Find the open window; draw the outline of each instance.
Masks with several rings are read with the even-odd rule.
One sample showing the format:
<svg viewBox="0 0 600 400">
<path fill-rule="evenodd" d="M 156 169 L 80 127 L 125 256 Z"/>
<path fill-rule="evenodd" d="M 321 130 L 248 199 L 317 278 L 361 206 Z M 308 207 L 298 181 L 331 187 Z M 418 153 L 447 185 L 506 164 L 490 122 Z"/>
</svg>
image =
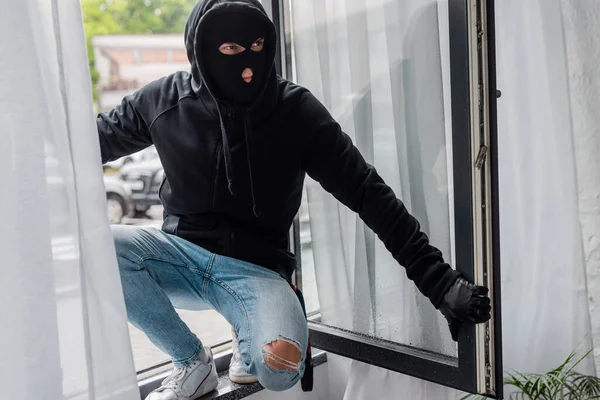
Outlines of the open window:
<svg viewBox="0 0 600 400">
<path fill-rule="evenodd" d="M 320 98 L 367 158 L 400 196 L 447 259 L 470 280 L 490 288 L 494 316 L 488 324 L 463 328 L 457 345 L 450 339 L 445 320 L 418 292 L 372 232 L 352 213 L 308 179 L 301 211 L 292 231 L 298 262 L 296 281 L 305 293 L 313 345 L 327 351 L 465 391 L 501 398 L 502 385 L 497 194 L 493 0 L 262 0 L 279 31 L 280 43 L 277 67 L 280 74 L 307 87 Z M 148 61 L 162 75 L 168 72 L 162 64 L 170 63 L 173 70 L 188 67 L 180 38 L 169 35 L 161 38 L 160 51 L 150 51 L 122 42 L 128 38 L 104 36 L 90 39 L 101 78 L 95 84 L 99 109 L 104 109 L 150 79 L 134 69 Z M 165 358 L 132 329 L 134 353 L 141 378 L 157 375 Z M 227 349 L 231 335 L 227 322 L 212 313 L 212 329 L 201 336 L 207 344 Z M 121 177 L 131 181 L 133 200 L 151 200 L 154 179 L 143 170 Z M 155 223 L 147 218 L 130 218 L 126 223 L 145 225 Z M 191 312 L 186 314 L 191 325 L 207 320 Z M 227 367 L 227 358 L 221 358 L 219 369 Z"/>
<path fill-rule="evenodd" d="M 435 246 L 441 249 L 450 263 L 471 280 L 490 289 L 493 308 L 492 320 L 487 324 L 461 327 L 458 344 L 451 340 L 445 320 L 416 289 L 376 236 L 352 213 L 308 178 L 301 211 L 294 227 L 294 247 L 298 260 L 296 283 L 305 293 L 313 345 L 326 351 L 472 393 L 502 398 L 501 325 L 497 190 L 493 0 L 352 0 L 271 0 L 272 15 L 280 33 L 279 71 L 288 78 L 308 88 L 324 103 L 362 152 L 417 218 Z"/>
</svg>

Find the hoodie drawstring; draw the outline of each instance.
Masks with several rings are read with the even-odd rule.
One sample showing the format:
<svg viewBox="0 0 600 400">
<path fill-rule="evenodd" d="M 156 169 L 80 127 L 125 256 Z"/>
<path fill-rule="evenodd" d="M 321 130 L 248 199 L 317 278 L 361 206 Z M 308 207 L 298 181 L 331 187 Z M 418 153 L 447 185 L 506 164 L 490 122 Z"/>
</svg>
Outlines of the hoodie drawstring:
<svg viewBox="0 0 600 400">
<path fill-rule="evenodd" d="M 220 125 L 223 145 L 223 149 L 225 165 L 225 171 L 228 184 L 228 189 L 231 195 L 234 196 L 234 176 L 232 158 L 227 133 L 220 108 L 217 103 L 217 109 Z M 244 138 L 246 143 L 247 159 L 247 164 L 249 173 L 251 194 L 253 205 L 253 213 L 256 218 L 259 218 L 261 214 L 260 209 L 257 204 L 255 191 L 254 178 L 252 167 L 252 153 L 250 137 L 250 114 L 246 112 L 244 116 Z"/>
<path fill-rule="evenodd" d="M 250 123 L 249 113 L 246 113 L 244 119 L 244 132 L 246 144 L 247 156 L 247 163 L 249 172 L 250 182 L 251 195 L 253 204 L 253 212 L 255 217 L 258 218 L 260 217 L 260 210 L 257 204 L 255 193 L 254 182 L 253 178 L 252 165 L 252 154 L 249 129 Z"/>
<path fill-rule="evenodd" d="M 219 106 L 217 102 L 215 101 L 219 119 L 221 131 L 223 146 L 223 150 L 225 162 L 225 171 L 228 184 L 228 189 L 231 195 L 234 196 L 233 183 L 233 170 L 230 147 L 228 141 L 227 133 L 225 127 L 221 111 Z"/>
</svg>

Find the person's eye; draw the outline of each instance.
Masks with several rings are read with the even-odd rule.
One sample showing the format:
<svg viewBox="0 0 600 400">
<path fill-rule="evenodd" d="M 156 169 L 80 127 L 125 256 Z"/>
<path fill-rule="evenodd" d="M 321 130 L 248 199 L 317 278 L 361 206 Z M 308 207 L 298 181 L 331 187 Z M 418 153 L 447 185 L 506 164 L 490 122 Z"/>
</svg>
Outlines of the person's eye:
<svg viewBox="0 0 600 400">
<path fill-rule="evenodd" d="M 224 43 L 219 47 L 219 51 L 224 54 L 229 55 L 234 55 L 243 52 L 245 49 L 239 45 L 235 43 Z"/>
<path fill-rule="evenodd" d="M 252 48 L 256 50 L 257 49 L 262 48 L 264 44 L 264 39 L 259 39 L 252 44 Z"/>
</svg>

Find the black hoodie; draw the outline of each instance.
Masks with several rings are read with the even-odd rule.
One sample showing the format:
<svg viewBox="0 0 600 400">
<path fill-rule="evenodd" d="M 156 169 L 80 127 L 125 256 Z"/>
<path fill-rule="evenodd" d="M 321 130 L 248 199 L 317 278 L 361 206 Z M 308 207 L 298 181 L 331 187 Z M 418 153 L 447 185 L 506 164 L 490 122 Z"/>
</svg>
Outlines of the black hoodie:
<svg viewBox="0 0 600 400">
<path fill-rule="evenodd" d="M 338 200 L 357 213 L 378 236 L 422 292 L 438 308 L 446 291 L 458 275 L 444 262 L 441 252 L 431 245 L 415 219 L 371 165 L 367 164 L 359 151 L 322 104 L 306 89 L 281 78 L 275 73 L 276 32 L 258 0 L 203 0 L 196 5 L 189 18 L 185 33 L 186 47 L 192 73 L 179 72 L 153 82 L 125 99 L 114 110 L 98 115 L 97 122 L 103 164 L 155 144 L 166 174 L 159 194 L 165 210 L 164 231 L 185 239 L 215 253 L 240 259 L 283 273 L 290 279 L 295 267 L 294 255 L 289 251 L 289 230 L 300 205 L 303 185 L 306 173 L 317 181 Z M 252 13 L 265 21 L 269 32 L 266 43 L 270 73 L 258 101 L 249 108 L 233 107 L 212 95 L 210 79 L 205 79 L 205 67 L 195 49 L 200 48 L 204 21 L 232 10 Z"/>
</svg>

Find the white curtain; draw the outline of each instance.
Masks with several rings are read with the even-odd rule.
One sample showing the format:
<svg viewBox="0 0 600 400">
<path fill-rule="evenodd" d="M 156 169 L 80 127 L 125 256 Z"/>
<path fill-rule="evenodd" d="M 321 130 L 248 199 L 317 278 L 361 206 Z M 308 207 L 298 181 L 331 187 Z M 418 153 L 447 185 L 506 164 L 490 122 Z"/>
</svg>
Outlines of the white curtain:
<svg viewBox="0 0 600 400">
<path fill-rule="evenodd" d="M 587 276 L 587 285 L 593 343 L 595 350 L 595 364 L 597 374 L 600 369 L 600 310 L 597 297 L 600 292 L 600 156 L 600 115 L 597 111 L 600 103 L 600 70 L 597 65 L 600 60 L 600 44 L 596 39 L 600 34 L 600 4 L 595 0 L 571 1 L 564 1 L 561 9 L 566 42 L 566 54 L 568 62 L 569 94 L 572 112 L 573 143 L 575 153 L 579 215 Z"/>
<path fill-rule="evenodd" d="M 498 83 L 503 95 L 499 102 L 500 199 L 504 359 L 505 369 L 526 372 L 545 372 L 557 366 L 573 351 L 591 349 L 593 333 L 600 334 L 600 319 L 595 299 L 600 293 L 600 150 L 600 68 L 600 4 L 595 0 L 497 0 Z M 296 81 L 312 90 L 332 112 L 365 155 L 419 220 L 434 242 L 453 263 L 452 163 L 447 1 L 421 0 L 317 0 L 291 1 Z M 320 309 L 324 323 L 452 355 L 455 349 L 447 336 L 445 324 L 414 288 L 380 243 L 358 218 L 309 180 L 306 205 L 310 221 L 311 245 L 303 250 L 303 266 L 313 262 L 318 297 L 307 301 Z M 330 399 L 364 399 L 397 392 L 410 399 L 456 399 L 455 391 L 339 357 L 329 357 Z M 592 357 L 581 365 L 581 372 L 596 374 Z"/>
<path fill-rule="evenodd" d="M 600 323 L 596 299 L 600 294 L 599 268 L 600 264 L 600 128 L 600 72 L 598 66 L 600 51 L 600 4 L 595 0 L 503 0 L 497 2 L 497 50 L 498 84 L 503 93 L 499 103 L 500 212 L 501 216 L 504 358 L 507 369 L 529 372 L 544 372 L 561 363 L 572 350 L 583 352 L 592 348 L 591 319 L 598 334 Z M 582 372 L 596 373 L 591 356 L 582 366 Z M 586 265 L 590 275 L 586 280 Z"/>
<path fill-rule="evenodd" d="M 0 255 L 2 259 L 0 301 L 1 330 L 0 335 L 0 397 L 8 399 L 139 399 L 126 321 L 126 316 L 112 239 L 107 220 L 99 150 L 93 113 L 90 80 L 79 0 L 24 0 L 16 2 L 4 0 L 0 20 L 0 121 L 0 169 L 2 176 L 0 204 Z"/>
<path fill-rule="evenodd" d="M 322 100 L 362 152 L 422 224 L 422 228 L 452 262 L 453 256 L 452 154 L 447 3 L 430 0 L 393 1 L 385 0 L 291 1 L 296 81 L 310 89 Z M 418 291 L 383 245 L 355 214 L 340 204 L 313 181 L 308 180 L 306 196 L 310 223 L 311 247 L 303 252 L 303 266 L 313 263 L 322 321 L 326 324 L 449 355 L 456 356 L 456 345 L 451 340 L 445 320 Z M 453 391 L 356 362 L 330 357 L 331 398 L 360 399 L 390 392 L 388 384 L 410 387 L 410 391 L 403 390 L 407 398 L 442 398 L 453 395 Z M 310 298 L 310 287 L 306 287 L 309 307 L 316 301 Z"/>
</svg>

